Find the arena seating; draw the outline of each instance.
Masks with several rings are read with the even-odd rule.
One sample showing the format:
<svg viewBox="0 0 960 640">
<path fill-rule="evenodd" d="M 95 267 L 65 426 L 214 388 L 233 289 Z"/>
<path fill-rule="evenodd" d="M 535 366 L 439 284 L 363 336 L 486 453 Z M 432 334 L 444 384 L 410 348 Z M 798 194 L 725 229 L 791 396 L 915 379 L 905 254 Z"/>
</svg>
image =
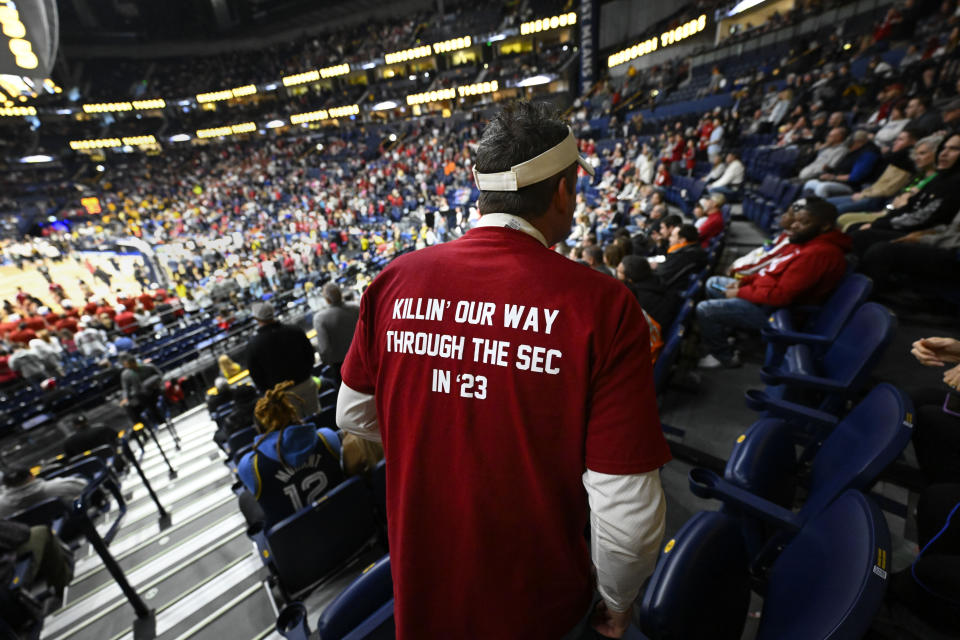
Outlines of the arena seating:
<svg viewBox="0 0 960 640">
<path fill-rule="evenodd" d="M 873 502 L 855 490 L 848 490 L 826 509 L 803 526 L 781 552 L 765 577 L 764 603 L 757 640 L 807 640 L 811 638 L 835 639 L 863 637 L 881 603 L 886 585 L 886 554 L 890 549 L 890 534 L 883 516 Z M 646 589 L 640 610 L 641 629 L 652 640 L 696 640 L 707 637 L 719 640 L 739 640 L 743 631 L 752 589 L 747 555 L 738 517 L 722 512 L 700 512 L 690 519 L 666 545 Z M 777 522 L 777 514 L 770 513 L 770 521 Z"/>
<path fill-rule="evenodd" d="M 865 303 L 871 292 L 873 283 L 869 278 L 861 274 L 851 273 L 844 278 L 823 305 L 817 308 L 807 308 L 799 310 L 780 309 L 771 314 L 768 326 L 763 329 L 762 336 L 767 345 L 764 367 L 774 367 L 782 361 L 787 345 L 796 344 L 803 344 L 813 349 L 816 355 L 835 341 L 854 312 Z M 805 321 L 800 325 L 797 316 L 805 316 Z"/>
</svg>

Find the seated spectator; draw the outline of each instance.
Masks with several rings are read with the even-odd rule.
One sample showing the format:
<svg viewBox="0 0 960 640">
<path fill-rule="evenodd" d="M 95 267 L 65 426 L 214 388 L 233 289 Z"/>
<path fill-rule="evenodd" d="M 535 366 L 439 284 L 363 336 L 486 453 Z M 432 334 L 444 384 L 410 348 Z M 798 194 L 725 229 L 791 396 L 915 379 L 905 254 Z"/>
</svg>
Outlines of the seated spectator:
<svg viewBox="0 0 960 640">
<path fill-rule="evenodd" d="M 850 239 L 835 228 L 837 215 L 834 207 L 822 199 L 811 197 L 793 204 L 794 214 L 789 230 L 790 246 L 768 262 L 759 272 L 737 279 L 715 275 L 707 281 L 707 295 L 712 298 L 699 303 L 696 310 L 698 322 L 706 355 L 698 363 L 703 368 L 740 366 L 739 356 L 728 341 L 728 332 L 733 329 L 760 329 L 765 326 L 771 309 L 794 304 L 816 304 L 833 290 L 846 271 L 845 253 L 850 249 Z"/>
<path fill-rule="evenodd" d="M 591 268 L 607 275 L 613 276 L 613 272 L 604 265 L 604 256 L 603 251 L 598 245 L 594 244 L 584 248 L 583 253 L 585 264 Z"/>
<path fill-rule="evenodd" d="M 699 244 L 699 235 L 694 225 L 684 224 L 673 229 L 670 238 L 670 245 L 662 261 L 652 259 L 649 264 L 655 271 L 660 280 L 668 290 L 683 290 L 687 284 L 687 276 L 702 269 L 707 264 L 707 254 Z"/>
<path fill-rule="evenodd" d="M 655 320 L 662 327 L 670 327 L 674 319 L 680 300 L 675 294 L 668 291 L 658 277 L 653 272 L 648 261 L 640 256 L 630 255 L 624 257 L 617 268 L 617 277 L 633 292 L 644 311 Z"/>
<path fill-rule="evenodd" d="M 740 193 L 745 176 L 745 169 L 736 152 L 730 152 L 726 154 L 724 171 L 721 177 L 707 184 L 706 187 L 709 193 L 720 193 L 730 199 Z"/>
<path fill-rule="evenodd" d="M 891 241 L 917 231 L 928 231 L 940 225 L 949 225 L 960 208 L 960 191 L 956 187 L 960 168 L 957 161 L 960 156 L 960 134 L 953 134 L 942 141 L 936 156 L 936 174 L 921 188 L 910 192 L 897 199 L 884 215 L 850 232 L 855 251 L 861 258 L 875 243 Z"/>
<path fill-rule="evenodd" d="M 21 343 L 14 343 L 13 352 L 9 359 L 8 363 L 11 370 L 15 371 L 21 378 L 37 385 L 52 375 L 54 371 L 48 368 L 47 363 L 38 354 Z"/>
<path fill-rule="evenodd" d="M 218 364 L 221 375 L 225 378 L 230 379 L 240 374 L 243 370 L 241 366 L 230 358 L 229 354 L 223 353 L 218 358 Z"/>
<path fill-rule="evenodd" d="M 723 232 L 725 226 L 723 214 L 721 208 L 726 200 L 721 192 L 711 193 L 709 197 L 700 199 L 701 207 L 700 211 L 702 215 L 695 220 L 695 225 L 699 233 L 701 245 L 704 249 L 709 248 L 710 240 Z"/>
<path fill-rule="evenodd" d="M 891 106 L 889 115 L 886 121 L 874 135 L 874 143 L 880 148 L 883 153 L 887 153 L 895 144 L 900 133 L 905 130 L 909 122 L 909 118 L 905 116 L 905 108 L 901 103 Z M 914 136 L 919 136 L 919 133 L 915 130 L 911 130 Z"/>
<path fill-rule="evenodd" d="M 921 552 L 910 566 L 892 574 L 886 598 L 887 605 L 903 605 L 914 616 L 941 631 L 946 637 L 954 635 L 960 626 L 960 607 L 957 603 L 957 595 L 960 591 L 960 521 L 956 516 L 957 506 L 960 502 L 960 482 L 947 484 L 937 484 L 927 487 L 920 495 L 916 510 L 917 533 L 917 545 Z M 903 622 L 917 626 L 908 617 Z M 918 635 L 910 637 L 931 637 Z"/>
<path fill-rule="evenodd" d="M 47 370 L 57 375 L 62 375 L 62 368 L 61 364 L 63 356 L 63 350 L 56 338 L 52 336 L 46 329 L 42 329 L 37 332 L 37 337 L 28 343 L 29 348 L 45 362 Z"/>
<path fill-rule="evenodd" d="M 810 180 L 822 174 L 827 167 L 840 161 L 847 152 L 845 140 L 847 136 L 847 129 L 843 126 L 836 126 L 830 129 L 823 143 L 815 146 L 817 153 L 816 157 L 799 171 L 798 178 L 804 181 Z"/>
<path fill-rule="evenodd" d="M 4 348 L 0 346 L 0 388 L 13 384 L 19 379 L 19 375 L 17 372 L 10 368 L 9 362 L 10 358 L 9 352 Z"/>
<path fill-rule="evenodd" d="M 29 526 L 20 522 L 0 519 L 0 574 L 6 581 L 12 576 L 15 564 L 25 558 L 30 557 L 30 562 L 24 582 L 26 588 L 32 587 L 38 578 L 54 588 L 56 597 L 62 599 L 65 590 L 73 578 L 73 556 L 47 525 Z"/>
<path fill-rule="evenodd" d="M 846 154 L 836 163 L 827 166 L 817 179 L 809 180 L 803 185 L 804 193 L 826 198 L 853 193 L 874 176 L 880 157 L 880 151 L 872 141 L 866 131 L 858 130 L 851 136 Z"/>
<path fill-rule="evenodd" d="M 139 327 L 135 316 L 132 309 L 121 304 L 116 307 L 117 312 L 114 321 L 118 329 L 127 335 L 133 335 Z"/>
<path fill-rule="evenodd" d="M 64 477 L 48 479 L 36 477 L 26 467 L 10 467 L 4 471 L 3 482 L 3 489 L 0 493 L 0 518 L 5 518 L 36 504 L 51 498 L 58 498 L 70 502 L 79 497 L 87 485 L 87 481 L 79 477 Z"/>
<path fill-rule="evenodd" d="M 911 130 L 903 130 L 897 136 L 889 152 L 885 154 L 883 160 L 886 164 L 884 171 L 873 183 L 861 191 L 847 196 L 828 197 L 828 201 L 836 207 L 841 215 L 837 222 L 843 231 L 847 223 L 842 214 L 859 211 L 874 211 L 880 208 L 891 198 L 905 188 L 909 188 L 914 170 L 922 174 L 923 170 L 916 167 L 915 160 L 917 146 L 920 146 Z M 924 138 L 922 153 L 926 152 L 929 156 L 929 166 L 933 167 L 937 142 L 932 143 L 932 138 Z"/>
<path fill-rule="evenodd" d="M 777 236 L 737 259 L 732 263 L 727 272 L 726 276 L 739 277 L 754 274 L 761 270 L 765 264 L 790 245 L 790 239 L 788 231 L 792 224 L 794 213 L 794 207 L 788 207 L 781 216 L 778 223 L 781 231 Z"/>
<path fill-rule="evenodd" d="M 717 154 L 709 157 L 712 165 L 710 172 L 702 180 L 708 184 L 721 178 L 726 170 L 726 164 L 721 154 Z"/>
<path fill-rule="evenodd" d="M 234 404 L 229 414 L 219 422 L 218 428 L 213 437 L 214 441 L 222 447 L 226 444 L 230 436 L 234 433 L 255 426 L 255 407 L 259 399 L 255 388 L 250 385 L 239 385 L 231 390 L 231 398 Z"/>
<path fill-rule="evenodd" d="M 109 349 L 106 335 L 104 331 L 93 326 L 89 323 L 90 319 L 86 317 L 86 321 L 78 325 L 78 331 L 74 336 L 74 341 L 81 354 L 86 357 L 99 358 L 105 356 L 109 353 Z"/>
<path fill-rule="evenodd" d="M 100 446 L 107 445 L 116 448 L 118 441 L 117 432 L 110 428 L 102 425 L 91 425 L 85 415 L 79 414 L 72 419 L 74 432 L 64 443 L 64 455 L 68 459 L 82 454 L 87 451 L 92 450 Z"/>
<path fill-rule="evenodd" d="M 633 249 L 632 254 L 644 256 L 665 255 L 670 247 L 670 238 L 674 228 L 680 227 L 683 223 L 682 217 L 676 214 L 671 214 L 661 218 L 659 226 L 650 230 L 648 238 L 640 233 L 632 237 L 631 241 Z"/>
<path fill-rule="evenodd" d="M 960 340 L 948 337 L 930 337 L 919 339 L 912 344 L 911 354 L 924 366 L 943 368 L 943 385 L 910 393 L 917 413 L 912 438 L 920 468 L 927 480 L 932 483 L 960 483 L 960 417 L 945 412 L 943 408 L 946 396 L 951 393 L 956 394 L 960 379 Z"/>
<path fill-rule="evenodd" d="M 940 114 L 933 109 L 931 97 L 925 94 L 921 94 L 910 98 L 907 104 L 905 112 L 906 117 L 910 119 L 906 126 L 916 131 L 922 136 L 927 136 L 943 129 L 943 122 Z"/>
<path fill-rule="evenodd" d="M 254 443 L 253 450 L 244 455 L 238 466 L 238 474 L 249 494 L 240 500 L 241 509 L 251 525 L 261 519 L 267 528 L 317 500 L 344 479 L 341 463 L 340 440 L 333 430 L 300 423 L 299 413 L 293 403 L 298 398 L 287 391 L 293 386 L 288 380 L 267 391 L 256 405 L 255 414 L 261 434 Z M 251 498 L 262 509 L 263 517 L 259 518 L 258 509 L 251 502 Z"/>
<path fill-rule="evenodd" d="M 227 379 L 219 375 L 214 382 L 214 387 L 216 393 L 207 397 L 206 404 L 208 412 L 212 413 L 222 406 L 233 401 L 233 391 Z"/>
</svg>

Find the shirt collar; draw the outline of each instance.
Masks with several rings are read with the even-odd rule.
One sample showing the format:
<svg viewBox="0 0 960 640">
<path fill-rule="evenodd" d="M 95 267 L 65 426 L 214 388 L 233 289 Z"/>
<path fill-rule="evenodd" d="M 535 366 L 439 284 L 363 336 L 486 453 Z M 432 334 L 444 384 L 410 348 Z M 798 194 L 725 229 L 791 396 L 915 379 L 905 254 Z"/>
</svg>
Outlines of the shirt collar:
<svg viewBox="0 0 960 640">
<path fill-rule="evenodd" d="M 548 246 L 545 238 L 542 233 L 529 222 L 521 217 L 510 214 L 502 213 L 488 213 L 482 215 L 479 220 L 475 225 L 475 228 L 484 227 L 496 226 L 509 228 L 526 233 L 539 241 L 544 247 Z"/>
</svg>

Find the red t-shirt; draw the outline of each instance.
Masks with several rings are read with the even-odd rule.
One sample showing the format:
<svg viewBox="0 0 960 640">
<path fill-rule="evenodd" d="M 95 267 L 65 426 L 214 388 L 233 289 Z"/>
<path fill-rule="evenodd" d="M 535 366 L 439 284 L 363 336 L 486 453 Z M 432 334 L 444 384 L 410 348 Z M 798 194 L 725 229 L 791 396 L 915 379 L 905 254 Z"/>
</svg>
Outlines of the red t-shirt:
<svg viewBox="0 0 960 640">
<path fill-rule="evenodd" d="M 387 463 L 387 503 L 398 638 L 405 640 L 440 638 L 560 638 L 583 616 L 592 596 L 591 565 L 584 536 L 589 509 L 581 478 L 585 467 L 607 474 L 635 474 L 657 469 L 671 458 L 660 428 L 652 376 L 648 329 L 638 302 L 620 282 L 549 250 L 527 234 L 500 226 L 472 229 L 460 239 L 398 257 L 370 284 L 361 301 L 360 320 L 342 371 L 345 385 L 375 397 Z"/>
</svg>

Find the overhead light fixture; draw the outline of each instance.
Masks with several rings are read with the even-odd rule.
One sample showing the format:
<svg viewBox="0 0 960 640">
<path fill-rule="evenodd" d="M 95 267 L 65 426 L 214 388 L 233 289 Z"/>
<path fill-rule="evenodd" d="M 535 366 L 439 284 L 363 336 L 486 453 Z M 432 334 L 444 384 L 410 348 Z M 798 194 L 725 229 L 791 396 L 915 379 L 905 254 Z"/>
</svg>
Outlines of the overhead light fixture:
<svg viewBox="0 0 960 640">
<path fill-rule="evenodd" d="M 264 86 L 264 91 L 272 91 L 277 89 L 279 85 L 277 84 L 279 83 L 270 83 Z"/>
<path fill-rule="evenodd" d="M 191 139 L 190 135 L 185 133 L 180 133 L 182 134 L 177 134 L 170 137 L 169 140 L 171 142 L 183 142 L 188 141 Z"/>
<path fill-rule="evenodd" d="M 504 40 L 508 37 L 505 33 L 501 33 L 495 35 L 488 38 L 488 42 L 495 42 Z"/>
<path fill-rule="evenodd" d="M 395 142 L 397 140 L 397 136 L 395 133 L 391 133 L 388 137 L 391 142 Z"/>
<path fill-rule="evenodd" d="M 552 77 L 545 75 L 537 75 L 518 81 L 516 87 L 527 87 L 547 84 L 552 81 Z"/>
<path fill-rule="evenodd" d="M 376 63 L 374 62 L 369 62 L 362 65 L 362 69 L 364 70 L 368 70 L 372 69 L 376 67 Z"/>
<path fill-rule="evenodd" d="M 55 159 L 51 156 L 43 154 L 38 154 L 36 155 L 30 155 L 20 158 L 20 163 L 40 163 L 51 162 Z"/>
<path fill-rule="evenodd" d="M 284 126 L 286 123 L 282 120 L 276 119 L 268 122 L 265 126 L 268 129 L 276 128 Z"/>
<path fill-rule="evenodd" d="M 99 164 L 95 166 L 97 172 L 103 172 L 106 170 L 105 169 L 104 165 L 100 164 Z"/>
<path fill-rule="evenodd" d="M 55 113 L 58 115 L 69 115 L 73 113 L 73 110 L 69 108 L 59 108 L 61 109 L 56 109 Z"/>
<path fill-rule="evenodd" d="M 373 111 L 377 111 L 388 110 L 393 109 L 399 106 L 398 103 L 392 100 L 388 100 L 375 104 L 372 108 Z"/>
</svg>

